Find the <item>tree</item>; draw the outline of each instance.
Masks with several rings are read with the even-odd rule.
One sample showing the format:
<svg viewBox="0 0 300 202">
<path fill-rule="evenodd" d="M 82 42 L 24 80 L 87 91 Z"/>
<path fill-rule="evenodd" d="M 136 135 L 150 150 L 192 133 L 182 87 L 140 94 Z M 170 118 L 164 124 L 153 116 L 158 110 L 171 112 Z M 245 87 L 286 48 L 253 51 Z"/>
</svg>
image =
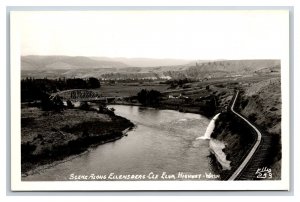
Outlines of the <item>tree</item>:
<svg viewBox="0 0 300 202">
<path fill-rule="evenodd" d="M 137 94 L 137 98 L 139 102 L 143 105 L 149 105 L 151 106 L 158 105 L 160 100 L 161 94 L 159 91 L 153 90 L 147 91 L 149 90 L 143 89 Z"/>
<path fill-rule="evenodd" d="M 89 110 L 90 108 L 90 107 L 87 101 L 83 101 L 85 102 L 81 102 L 79 108 L 83 110 Z"/>
<path fill-rule="evenodd" d="M 137 94 L 137 98 L 140 103 L 144 105 L 146 104 L 147 97 L 148 91 L 146 89 L 143 89 Z"/>
<path fill-rule="evenodd" d="M 87 82 L 86 84 L 85 80 L 78 78 L 75 78 L 71 79 L 67 79 L 66 82 L 67 89 L 86 89 L 87 87 Z"/>
<path fill-rule="evenodd" d="M 158 105 L 159 103 L 160 98 L 161 94 L 160 92 L 155 90 L 151 90 L 148 94 L 148 100 L 150 105 Z"/>
<path fill-rule="evenodd" d="M 60 96 L 56 95 L 58 96 L 56 96 L 52 99 L 49 98 L 49 96 L 44 96 L 41 101 L 41 104 L 42 110 L 47 111 L 57 111 L 59 112 L 63 110 L 64 109 L 64 105 L 62 100 Z"/>
<path fill-rule="evenodd" d="M 67 100 L 67 104 L 68 108 L 74 108 L 74 104 L 69 100 Z"/>
<path fill-rule="evenodd" d="M 88 79 L 88 87 L 91 88 L 100 88 L 101 84 L 100 86 L 100 82 L 97 78 L 91 77 Z"/>
</svg>

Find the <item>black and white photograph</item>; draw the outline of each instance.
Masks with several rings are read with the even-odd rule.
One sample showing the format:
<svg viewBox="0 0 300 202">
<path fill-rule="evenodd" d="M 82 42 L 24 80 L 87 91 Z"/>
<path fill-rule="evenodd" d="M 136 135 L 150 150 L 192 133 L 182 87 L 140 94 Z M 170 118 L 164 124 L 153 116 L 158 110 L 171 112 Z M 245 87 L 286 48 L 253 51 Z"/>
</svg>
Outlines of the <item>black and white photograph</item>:
<svg viewBox="0 0 300 202">
<path fill-rule="evenodd" d="M 10 15 L 12 110 L 12 185 L 18 190 L 74 189 L 109 190 L 114 189 L 112 183 L 119 183 L 116 189 L 159 190 L 193 189 L 198 190 L 270 189 L 289 190 L 289 131 L 288 127 L 289 77 L 289 12 L 282 10 L 195 10 L 123 9 L 86 11 L 13 11 Z M 44 188 L 50 182 L 60 183 L 61 187 Z M 120 189 L 122 183 L 131 183 Z M 94 186 L 87 188 L 81 184 Z"/>
</svg>

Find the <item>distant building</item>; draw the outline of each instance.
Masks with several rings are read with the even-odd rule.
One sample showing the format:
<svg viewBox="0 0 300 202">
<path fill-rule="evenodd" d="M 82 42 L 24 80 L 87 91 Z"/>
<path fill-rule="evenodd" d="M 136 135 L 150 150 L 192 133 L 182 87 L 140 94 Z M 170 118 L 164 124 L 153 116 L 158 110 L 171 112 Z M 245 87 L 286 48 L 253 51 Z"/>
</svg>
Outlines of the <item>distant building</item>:
<svg viewBox="0 0 300 202">
<path fill-rule="evenodd" d="M 169 98 L 177 99 L 183 97 L 181 93 L 179 94 L 175 94 L 169 95 Z"/>
</svg>

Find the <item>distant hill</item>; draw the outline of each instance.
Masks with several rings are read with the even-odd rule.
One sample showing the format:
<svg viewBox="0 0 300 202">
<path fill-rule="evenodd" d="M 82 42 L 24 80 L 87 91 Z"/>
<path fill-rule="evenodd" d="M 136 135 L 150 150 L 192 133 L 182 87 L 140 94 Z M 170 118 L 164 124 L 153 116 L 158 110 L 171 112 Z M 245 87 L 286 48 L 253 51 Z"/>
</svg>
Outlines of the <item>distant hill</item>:
<svg viewBox="0 0 300 202">
<path fill-rule="evenodd" d="M 111 61 L 99 60 L 95 60 L 88 57 L 78 56 L 73 57 L 69 56 L 38 56 L 33 55 L 29 56 L 22 56 L 21 59 L 21 69 L 24 70 L 43 70 L 64 69 L 86 69 L 107 68 L 117 68 L 126 67 L 129 66 L 125 64 L 120 62 Z"/>
<path fill-rule="evenodd" d="M 41 70 L 62 69 L 74 69 L 109 68 L 114 68 L 135 67 L 153 67 L 170 66 L 185 65 L 191 62 L 190 60 L 170 59 L 162 59 L 140 58 L 120 58 L 98 57 L 71 56 L 46 56 L 30 55 L 28 56 L 22 56 L 21 60 L 21 64 L 22 70 L 37 70 L 37 69 Z"/>
<path fill-rule="evenodd" d="M 21 61 L 22 69 L 22 77 L 30 77 L 41 78 L 45 77 L 50 78 L 67 77 L 65 78 L 78 77 L 85 78 L 94 76 L 93 77 L 116 80 L 121 79 L 178 79 L 187 78 L 200 80 L 207 78 L 224 77 L 271 73 L 280 73 L 280 60 L 227 60 L 205 61 L 203 60 L 191 62 L 191 61 L 185 64 L 169 65 L 163 66 L 163 65 L 152 67 L 145 67 L 129 66 L 123 58 L 123 62 L 115 61 L 111 58 L 99 58 L 60 56 L 24 56 Z M 147 61 L 152 61 L 152 66 L 162 59 L 145 59 Z M 134 61 L 134 59 L 129 59 L 126 61 Z M 136 60 L 137 61 L 142 62 L 144 59 Z M 165 64 L 172 61 L 170 61 L 163 63 Z M 177 60 L 181 62 L 183 60 Z"/>
<path fill-rule="evenodd" d="M 155 67 L 168 66 L 172 66 L 185 65 L 191 62 L 191 60 L 175 59 L 167 59 L 169 58 L 162 59 L 144 58 L 120 58 L 122 57 L 117 58 L 99 57 L 92 57 L 92 59 L 99 60 L 113 61 L 117 61 L 125 64 L 132 67 Z"/>
<path fill-rule="evenodd" d="M 197 63 L 182 72 L 187 78 L 201 79 L 202 78 L 209 77 L 232 76 L 241 76 L 261 72 L 263 69 L 265 73 L 272 72 L 280 72 L 280 60 L 224 60 L 222 61 L 212 61 L 200 63 Z"/>
</svg>

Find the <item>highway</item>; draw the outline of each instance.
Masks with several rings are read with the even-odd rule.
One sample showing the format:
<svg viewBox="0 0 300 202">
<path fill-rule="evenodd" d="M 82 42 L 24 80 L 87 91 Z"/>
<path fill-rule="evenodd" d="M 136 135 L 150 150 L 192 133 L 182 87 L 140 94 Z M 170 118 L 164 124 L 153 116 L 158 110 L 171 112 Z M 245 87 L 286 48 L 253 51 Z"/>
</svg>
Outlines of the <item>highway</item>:
<svg viewBox="0 0 300 202">
<path fill-rule="evenodd" d="M 240 118 L 243 120 L 250 126 L 254 129 L 257 135 L 256 141 L 252 148 L 246 157 L 240 165 L 236 170 L 230 177 L 228 180 L 231 181 L 235 180 L 241 173 L 245 168 L 246 166 L 249 162 L 260 145 L 262 139 L 262 135 L 260 131 L 252 124 L 245 118 L 234 110 L 234 108 L 239 92 L 240 91 L 237 91 L 233 102 L 231 106 L 230 110 Z"/>
</svg>

